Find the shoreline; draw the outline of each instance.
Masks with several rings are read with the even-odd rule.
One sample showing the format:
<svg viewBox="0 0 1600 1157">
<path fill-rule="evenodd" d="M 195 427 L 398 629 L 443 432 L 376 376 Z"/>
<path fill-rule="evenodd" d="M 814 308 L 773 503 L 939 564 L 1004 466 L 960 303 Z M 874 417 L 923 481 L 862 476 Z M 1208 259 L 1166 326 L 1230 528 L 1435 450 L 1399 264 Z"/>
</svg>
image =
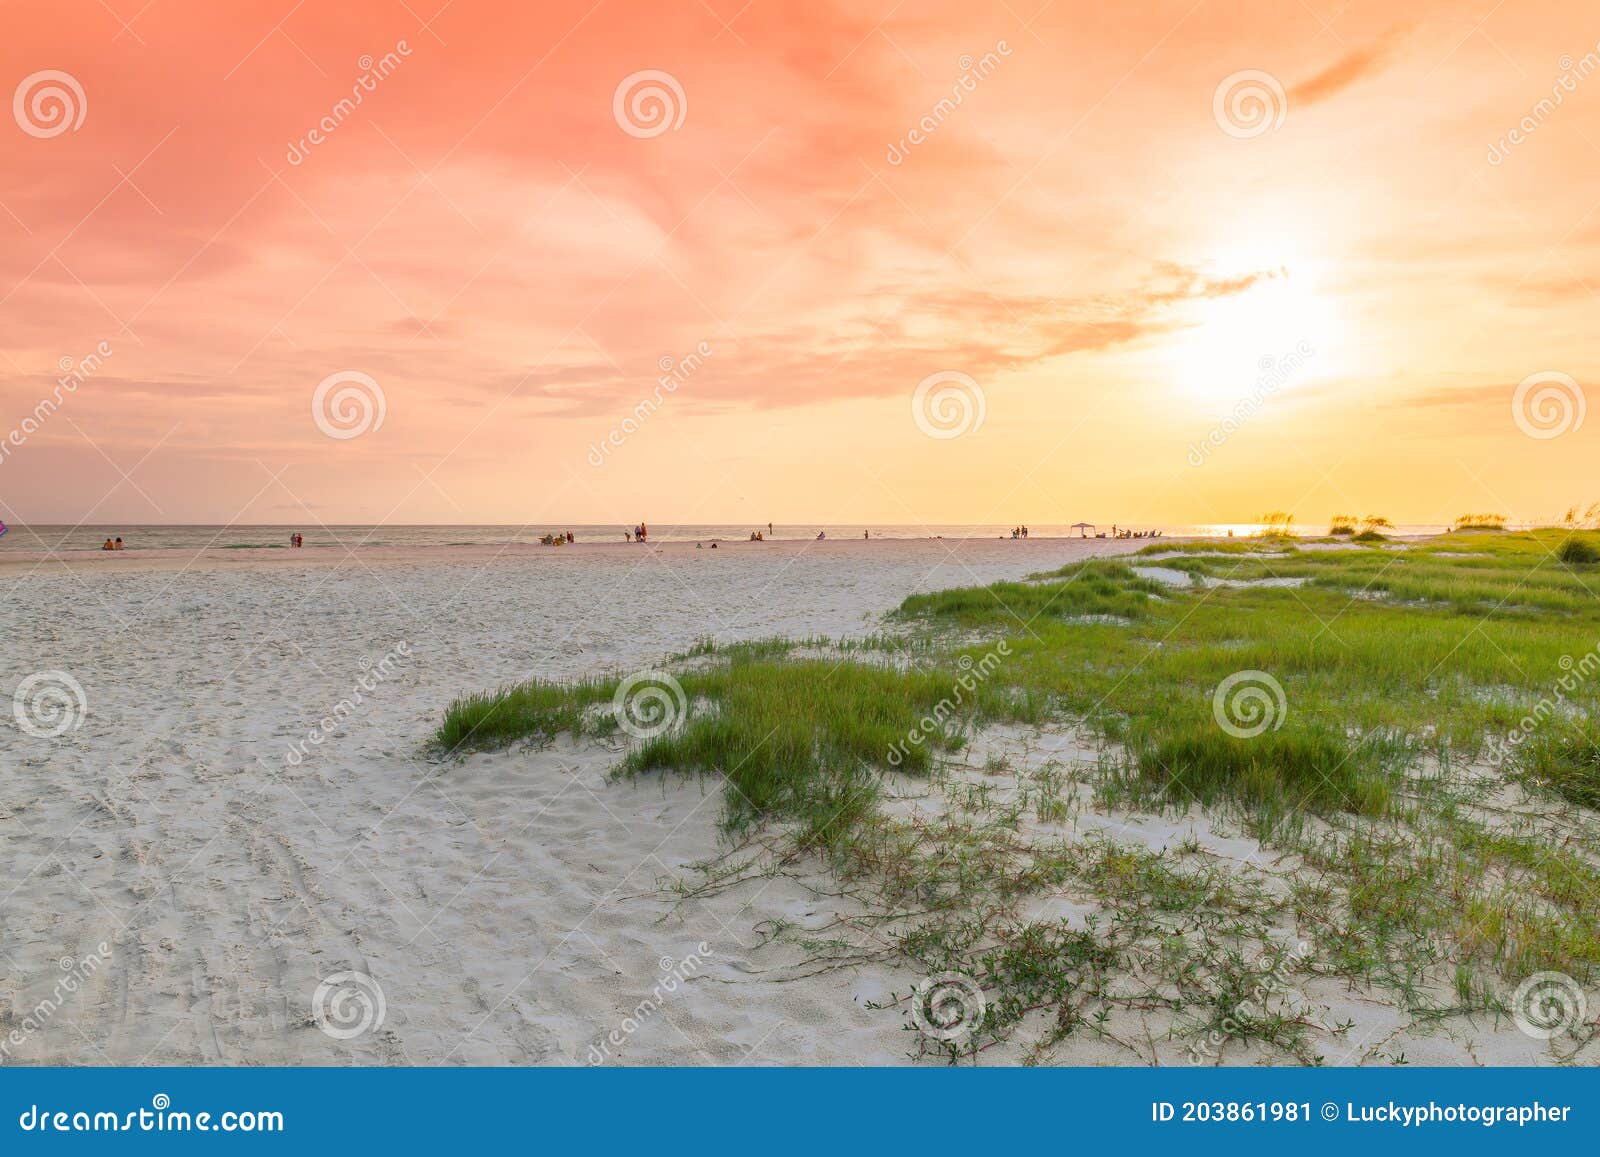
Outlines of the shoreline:
<svg viewBox="0 0 1600 1157">
<path fill-rule="evenodd" d="M 1229 540 L 1164 535 L 1159 538 L 1115 539 L 1034 536 L 1027 539 L 954 537 L 807 540 L 799 539 L 743 540 L 705 539 L 703 548 L 692 541 L 676 540 L 646 543 L 584 541 L 556 546 L 531 543 L 346 547 L 334 545 L 246 548 L 128 548 L 117 553 L 97 549 L 0 552 L 0 575 L 28 568 L 58 567 L 82 574 L 96 568 L 110 571 L 255 569 L 270 566 L 328 566 L 348 562 L 398 564 L 457 564 L 588 556 L 614 557 L 622 553 L 671 557 L 705 555 L 715 541 L 719 559 L 724 551 L 753 553 L 760 556 L 814 554 L 845 556 L 872 549 L 918 549 L 938 545 L 949 551 L 1005 543 L 1023 552 L 1045 553 L 1075 543 L 1114 553 L 1130 553 L 1153 543 L 1182 543 Z"/>
</svg>

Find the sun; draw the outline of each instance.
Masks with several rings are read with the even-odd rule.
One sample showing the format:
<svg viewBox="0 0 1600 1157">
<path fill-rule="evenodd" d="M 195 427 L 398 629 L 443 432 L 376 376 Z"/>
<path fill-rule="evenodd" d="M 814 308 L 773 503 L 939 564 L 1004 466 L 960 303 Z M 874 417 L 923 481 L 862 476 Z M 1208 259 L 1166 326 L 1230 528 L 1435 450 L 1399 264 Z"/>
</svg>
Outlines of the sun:
<svg viewBox="0 0 1600 1157">
<path fill-rule="evenodd" d="M 1187 301 L 1181 315 L 1181 328 L 1168 345 L 1170 376 L 1178 389 L 1191 397 L 1219 407 L 1260 394 L 1290 390 L 1331 371 L 1341 329 L 1337 308 L 1331 295 L 1321 289 L 1317 265 L 1284 252 L 1278 255 L 1252 247 L 1239 249 L 1205 268 L 1212 294 Z M 1234 289 L 1233 284 L 1246 281 L 1248 286 Z"/>
</svg>

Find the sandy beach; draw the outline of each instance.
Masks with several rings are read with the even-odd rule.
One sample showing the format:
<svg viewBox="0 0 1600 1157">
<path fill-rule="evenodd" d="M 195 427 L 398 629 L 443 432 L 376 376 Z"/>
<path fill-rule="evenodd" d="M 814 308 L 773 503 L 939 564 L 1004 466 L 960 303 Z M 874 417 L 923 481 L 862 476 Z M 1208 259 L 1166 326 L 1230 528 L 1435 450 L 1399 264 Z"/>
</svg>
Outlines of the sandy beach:
<svg viewBox="0 0 1600 1157">
<path fill-rule="evenodd" d="M 785 879 L 677 907 L 659 887 L 716 850 L 717 790 L 682 781 L 607 782 L 617 751 L 568 743 L 431 763 L 422 748 L 453 697 L 534 675 L 563 678 L 646 667 L 702 638 L 864 634 L 907 593 L 1023 575 L 1131 544 L 1038 539 L 1002 541 L 634 546 L 263 551 L 80 553 L 52 561 L 12 554 L 0 569 L 6 652 L 0 695 L 36 671 L 66 671 L 83 689 L 81 725 L 54 739 L 0 730 L 6 891 L 0 901 L 0 1032 L 21 1031 L 12 1064 L 591 1063 L 590 1045 L 615 1030 L 675 965 L 698 952 L 706 962 L 675 998 L 609 1053 L 620 1063 L 895 1063 L 907 1058 L 903 1016 L 863 1008 L 915 976 L 792 977 L 793 952 L 759 950 L 763 922 L 827 917 L 809 890 Z M 310 1011 L 319 983 L 343 970 L 367 973 L 381 985 L 385 1011 L 380 1030 L 343 1042 L 318 1031 Z M 32 1010 L 101 943 L 110 959 L 31 1031 Z M 355 707 L 319 744 L 306 741 L 342 702 Z"/>
<path fill-rule="evenodd" d="M 719 787 L 678 777 L 609 781 L 622 741 L 565 740 L 441 761 L 425 747 L 452 698 L 536 675 L 561 679 L 647 669 L 703 638 L 862 637 L 907 593 L 1022 576 L 1141 544 L 1035 539 L 1028 541 L 736 544 L 711 551 L 690 546 L 238 552 L 6 560 L 4 695 L 38 671 L 70 676 L 58 738 L 5 728 L 0 820 L 5 826 L 6 892 L 0 900 L 0 1039 L 13 1032 L 5 1060 L 25 1064 L 899 1064 L 915 1054 L 903 1009 L 877 1007 L 918 983 L 916 971 L 890 961 L 827 970 L 773 928 L 824 929 L 861 910 L 818 870 L 790 870 L 686 899 L 677 893 L 718 850 Z M 1318 1011 L 1330 1062 L 1541 1063 L 1549 1052 L 1502 1017 L 1418 1028 L 1385 997 L 1356 995 L 1335 979 L 1292 994 Z M 900 782 L 898 813 L 939 815 L 951 786 L 975 779 L 1002 793 L 1019 788 L 986 762 L 1001 751 L 1020 769 L 1096 758 L 1092 746 L 1061 730 L 1004 728 L 982 735 L 939 785 Z M 1232 871 L 1270 877 L 1280 858 L 1195 813 L 1159 818 L 1082 812 L 1069 831 L 1158 850 L 1186 841 Z M 1055 1063 L 1194 1063 L 1165 1012 L 1120 1021 L 1055 1050 Z M 337 1013 L 371 1029 L 346 1038 L 318 1027 L 342 986 L 352 989 Z M 1091 912 L 1067 895 L 1042 901 L 1041 920 Z M 1014 1064 L 1026 1055 L 1026 1033 L 981 1059 Z M 1233 1047 L 1228 1064 L 1267 1059 L 1254 1047 Z"/>
</svg>

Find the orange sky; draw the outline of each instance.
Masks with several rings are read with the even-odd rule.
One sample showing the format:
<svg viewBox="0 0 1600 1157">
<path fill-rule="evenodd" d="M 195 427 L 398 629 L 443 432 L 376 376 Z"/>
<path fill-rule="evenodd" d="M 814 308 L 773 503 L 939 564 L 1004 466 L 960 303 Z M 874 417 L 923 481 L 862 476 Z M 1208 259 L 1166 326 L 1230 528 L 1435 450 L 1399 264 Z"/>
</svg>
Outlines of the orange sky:
<svg viewBox="0 0 1600 1157">
<path fill-rule="evenodd" d="M 1044 3 L 661 1 L 316 0 L 26 0 L 0 5 L 0 94 L 15 97 L 0 125 L 0 516 L 10 521 L 788 522 L 1229 522 L 1284 508 L 1313 524 L 1337 509 L 1433 523 L 1473 509 L 1533 518 L 1599 499 L 1600 413 L 1577 420 L 1600 376 L 1600 9 L 1577 0 Z M 667 74 L 665 122 L 618 87 L 645 69 Z M 326 413 L 343 389 L 383 403 L 376 409 Z M 64 390 L 61 366 L 99 351 L 91 374 Z M 695 366 L 664 389 L 662 363 Z"/>
</svg>

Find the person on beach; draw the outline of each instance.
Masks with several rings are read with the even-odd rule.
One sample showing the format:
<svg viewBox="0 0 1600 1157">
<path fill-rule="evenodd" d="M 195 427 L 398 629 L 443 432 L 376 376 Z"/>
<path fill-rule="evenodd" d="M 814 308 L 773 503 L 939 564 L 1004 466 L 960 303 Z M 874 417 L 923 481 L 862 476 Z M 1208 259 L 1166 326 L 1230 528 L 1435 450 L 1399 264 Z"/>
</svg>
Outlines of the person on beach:
<svg viewBox="0 0 1600 1157">
<path fill-rule="evenodd" d="M 102 551 L 111 551 L 115 549 L 112 538 L 108 537 L 101 548 Z"/>
<path fill-rule="evenodd" d="M 630 542 L 632 541 L 632 535 L 630 531 L 625 530 L 624 535 L 625 541 Z"/>
<path fill-rule="evenodd" d="M 124 549 L 123 539 L 119 536 L 115 540 L 114 550 L 120 551 Z"/>
<path fill-rule="evenodd" d="M 825 531 L 819 531 L 816 537 L 816 541 L 821 541 L 826 539 Z"/>
</svg>

